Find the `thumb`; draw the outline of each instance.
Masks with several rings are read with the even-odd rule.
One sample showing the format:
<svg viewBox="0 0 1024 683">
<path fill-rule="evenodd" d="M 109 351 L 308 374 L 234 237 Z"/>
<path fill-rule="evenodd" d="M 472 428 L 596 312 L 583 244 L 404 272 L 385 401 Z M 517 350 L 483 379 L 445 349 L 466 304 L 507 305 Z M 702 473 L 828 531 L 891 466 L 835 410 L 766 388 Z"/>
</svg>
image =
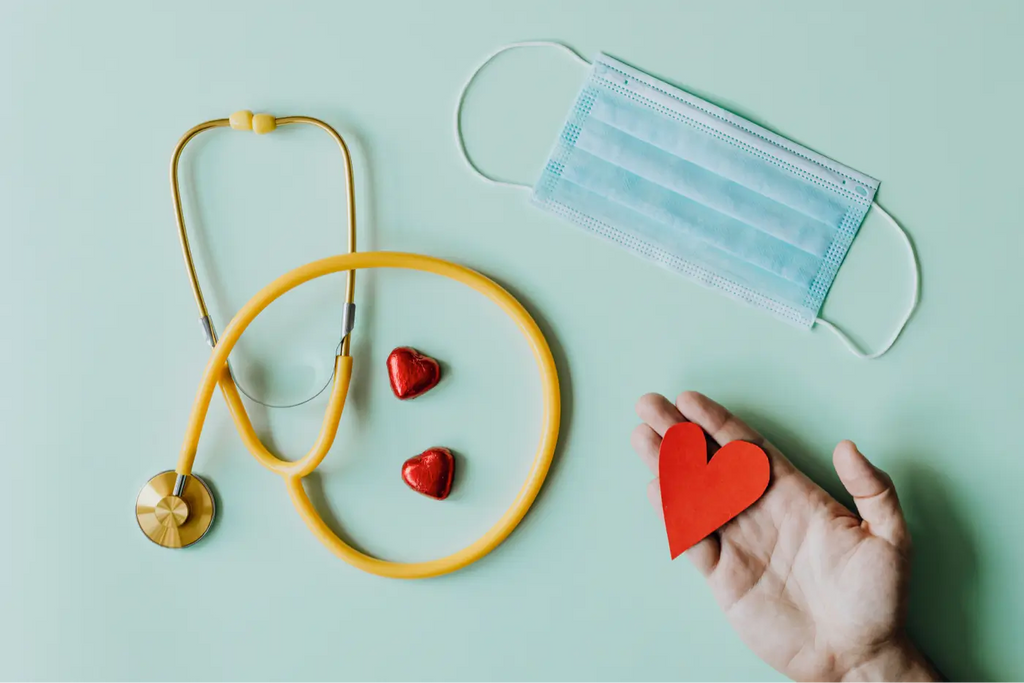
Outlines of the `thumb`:
<svg viewBox="0 0 1024 683">
<path fill-rule="evenodd" d="M 863 521 L 863 527 L 871 534 L 885 540 L 903 552 L 910 551 L 910 539 L 903 513 L 891 478 L 883 471 L 873 466 L 851 441 L 841 441 L 834 450 L 833 463 L 836 471 L 846 490 L 853 496 L 857 510 Z"/>
</svg>

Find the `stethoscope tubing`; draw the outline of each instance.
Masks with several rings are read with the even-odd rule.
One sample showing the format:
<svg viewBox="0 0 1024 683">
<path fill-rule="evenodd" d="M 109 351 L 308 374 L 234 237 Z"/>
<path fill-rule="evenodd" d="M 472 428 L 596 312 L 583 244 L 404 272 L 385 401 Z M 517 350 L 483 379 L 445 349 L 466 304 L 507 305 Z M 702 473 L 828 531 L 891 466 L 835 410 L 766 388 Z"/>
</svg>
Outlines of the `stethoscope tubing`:
<svg viewBox="0 0 1024 683">
<path fill-rule="evenodd" d="M 537 496 L 552 462 L 560 425 L 560 398 L 557 371 L 549 346 L 541 330 L 525 308 L 500 285 L 472 269 L 435 257 L 399 252 L 363 252 L 333 256 L 312 262 L 288 272 L 267 285 L 243 306 L 227 326 L 210 356 L 191 411 L 176 470 L 181 478 L 191 475 L 203 427 L 215 387 L 221 385 L 242 439 L 260 462 L 283 477 L 290 496 L 300 515 L 315 536 L 337 555 L 357 568 L 389 578 L 424 578 L 452 572 L 481 558 L 502 542 L 521 521 Z M 515 323 L 526 339 L 538 366 L 542 387 L 543 416 L 540 441 L 532 464 L 522 487 L 507 511 L 481 538 L 456 553 L 432 561 L 409 563 L 391 562 L 367 555 L 353 548 L 336 535 L 322 519 L 306 495 L 301 480 L 318 465 L 333 442 L 341 416 L 352 368 L 352 356 L 337 356 L 338 372 L 320 438 L 312 451 L 302 460 L 290 462 L 279 459 L 262 446 L 245 413 L 226 366 L 227 358 L 244 331 L 267 306 L 285 293 L 309 281 L 333 273 L 371 268 L 396 268 L 436 274 L 467 285 L 496 303 Z"/>
<path fill-rule="evenodd" d="M 356 252 L 354 184 L 351 156 L 343 138 L 326 122 L 303 116 L 281 117 L 238 111 L 229 118 L 206 121 L 185 132 L 175 147 L 170 164 L 170 183 L 178 233 L 187 272 L 205 336 L 212 350 L 192 408 L 178 461 L 172 498 L 181 496 L 191 475 L 214 389 L 219 385 L 242 442 L 262 466 L 282 477 L 294 505 L 311 532 L 334 553 L 358 569 L 390 578 L 424 578 L 449 573 L 484 557 L 513 531 L 535 500 L 550 468 L 559 433 L 560 397 L 557 370 L 544 335 L 528 312 L 514 297 L 496 283 L 473 270 L 445 260 L 423 255 L 395 252 Z M 345 405 L 353 367 L 349 346 L 355 309 L 354 298 L 355 271 L 372 268 L 396 268 L 432 273 L 463 283 L 495 302 L 516 324 L 526 339 L 537 363 L 542 385 L 543 416 L 540 442 L 525 481 L 509 508 L 482 537 L 456 553 L 435 560 L 407 563 L 387 561 L 363 553 L 351 547 L 324 522 L 303 488 L 302 479 L 315 470 L 333 446 Z M 264 134 L 287 124 L 310 124 L 327 132 L 340 148 L 344 163 L 348 253 L 329 257 L 295 268 L 264 287 L 238 311 L 218 339 L 205 302 L 189 244 L 178 181 L 178 167 L 183 150 L 190 141 L 204 131 L 227 127 Z M 294 462 L 281 459 L 265 446 L 252 425 L 227 361 L 243 332 L 269 304 L 287 292 L 311 280 L 337 272 L 346 272 L 345 304 L 342 328 L 343 337 L 335 363 L 334 381 L 319 436 L 307 454 Z"/>
</svg>

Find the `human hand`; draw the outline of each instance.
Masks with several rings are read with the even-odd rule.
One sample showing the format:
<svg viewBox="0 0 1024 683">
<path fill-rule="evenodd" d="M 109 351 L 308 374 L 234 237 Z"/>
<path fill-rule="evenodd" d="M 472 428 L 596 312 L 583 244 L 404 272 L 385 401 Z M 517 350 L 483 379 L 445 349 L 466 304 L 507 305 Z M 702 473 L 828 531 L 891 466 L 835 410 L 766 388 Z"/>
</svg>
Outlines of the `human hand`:
<svg viewBox="0 0 1024 683">
<path fill-rule="evenodd" d="M 700 425 L 718 445 L 741 439 L 763 447 L 771 464 L 771 478 L 767 491 L 755 504 L 685 553 L 706 579 L 730 623 L 750 650 L 781 673 L 795 680 L 942 680 L 910 641 L 905 632 L 911 541 L 891 478 L 870 464 L 851 441 L 843 441 L 834 449 L 833 464 L 844 486 L 855 500 L 859 518 L 794 467 L 775 447 L 716 402 L 696 392 L 684 392 L 673 404 L 659 394 L 647 394 L 638 401 L 637 413 L 644 422 L 632 432 L 632 446 L 657 476 L 659 450 L 663 434 L 674 424 L 688 420 Z M 657 478 L 647 488 L 655 508 L 661 513 L 660 486 Z"/>
</svg>

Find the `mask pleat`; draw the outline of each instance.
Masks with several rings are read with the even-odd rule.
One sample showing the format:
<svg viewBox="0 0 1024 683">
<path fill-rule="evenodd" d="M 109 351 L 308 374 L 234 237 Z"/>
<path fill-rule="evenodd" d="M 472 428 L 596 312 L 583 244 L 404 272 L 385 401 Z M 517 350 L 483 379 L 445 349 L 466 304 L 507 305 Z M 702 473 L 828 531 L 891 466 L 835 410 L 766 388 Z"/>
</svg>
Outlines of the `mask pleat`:
<svg viewBox="0 0 1024 683">
<path fill-rule="evenodd" d="M 808 288 L 819 268 L 820 258 L 797 248 L 788 243 L 645 179 L 621 167 L 605 161 L 577 148 L 567 162 L 561 177 L 595 193 L 605 196 L 663 224 L 662 230 L 683 232 L 697 239 L 702 239 L 723 251 Z"/>
<path fill-rule="evenodd" d="M 713 284 L 714 275 L 724 275 L 744 286 L 763 293 L 771 298 L 794 307 L 802 306 L 807 288 L 723 251 L 686 231 L 678 230 L 666 230 L 665 224 L 636 211 L 626 205 L 612 201 L 564 179 L 552 191 L 548 198 L 551 202 L 567 207 L 587 205 L 587 215 L 605 226 L 615 226 L 630 237 L 620 242 L 625 246 L 676 270 L 684 268 L 691 277 L 709 286 Z M 688 256 L 685 267 L 676 262 L 675 253 Z"/>
<path fill-rule="evenodd" d="M 579 134 L 576 147 L 659 185 L 786 242 L 819 258 L 823 257 L 832 241 L 837 227 L 820 221 L 682 158 L 678 157 L 618 129 L 595 120 Z"/>
<path fill-rule="evenodd" d="M 879 182 L 660 80 L 604 55 L 598 57 L 568 116 L 533 194 L 534 202 L 653 261 L 661 263 L 697 281 L 807 328 L 811 327 L 877 189 Z"/>
<path fill-rule="evenodd" d="M 791 173 L 784 168 L 691 125 L 654 112 L 616 93 L 604 90 L 599 92 L 590 114 L 590 120 L 605 123 L 715 174 L 744 186 L 751 190 L 832 227 L 838 226 L 848 207 L 848 203 L 839 201 L 832 193 Z"/>
</svg>

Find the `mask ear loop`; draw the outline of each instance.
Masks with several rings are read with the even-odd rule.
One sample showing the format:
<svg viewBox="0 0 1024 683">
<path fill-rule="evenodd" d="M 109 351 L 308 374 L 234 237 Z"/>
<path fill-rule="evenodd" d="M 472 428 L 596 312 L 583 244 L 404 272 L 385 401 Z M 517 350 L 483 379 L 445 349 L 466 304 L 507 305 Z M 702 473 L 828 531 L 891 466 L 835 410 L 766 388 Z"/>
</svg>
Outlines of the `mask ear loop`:
<svg viewBox="0 0 1024 683">
<path fill-rule="evenodd" d="M 584 66 L 588 66 L 592 64 L 570 47 L 562 43 L 551 41 L 521 41 L 506 45 L 495 50 L 488 55 L 477 65 L 461 88 L 454 117 L 454 127 L 457 144 L 463 160 L 470 170 L 483 180 L 493 185 L 506 187 L 532 189 L 531 185 L 525 183 L 503 180 L 483 172 L 469 156 L 463 136 L 461 124 L 461 114 L 467 91 L 476 77 L 485 66 L 498 56 L 507 51 L 519 48 L 536 47 L 552 47 L 560 49 Z"/>
<path fill-rule="evenodd" d="M 872 208 L 877 209 L 886 219 L 889 224 L 899 232 L 905 242 L 913 274 L 913 295 L 910 305 L 897 328 L 884 346 L 879 350 L 872 353 L 868 353 L 861 350 L 848 335 L 833 323 L 820 317 L 815 321 L 834 333 L 852 354 L 861 359 L 869 360 L 876 359 L 888 352 L 900 336 L 916 309 L 920 299 L 920 268 L 913 245 L 908 234 L 889 213 L 882 208 L 877 202 L 872 202 Z"/>
<path fill-rule="evenodd" d="M 532 190 L 532 185 L 526 183 L 504 180 L 488 174 L 479 168 L 467 151 L 461 125 L 461 114 L 467 92 L 477 76 L 487 64 L 504 52 L 519 48 L 536 47 L 552 47 L 562 50 L 582 65 L 590 67 L 591 63 L 569 46 L 555 41 L 521 41 L 506 45 L 495 50 L 486 56 L 473 70 L 460 89 L 454 117 L 454 131 L 460 155 L 468 168 L 481 179 L 490 184 L 496 186 Z M 886 343 L 880 350 L 870 353 L 861 350 L 847 334 L 833 323 L 823 318 L 819 317 L 814 321 L 834 333 L 851 353 L 860 359 L 871 360 L 879 358 L 890 350 L 900 336 L 916 309 L 920 298 L 920 271 L 913 245 L 907 233 L 890 214 L 876 202 L 872 202 L 872 208 L 877 209 L 892 227 L 902 236 L 907 247 L 913 275 L 913 294 L 911 302 L 899 325 Z"/>
</svg>

